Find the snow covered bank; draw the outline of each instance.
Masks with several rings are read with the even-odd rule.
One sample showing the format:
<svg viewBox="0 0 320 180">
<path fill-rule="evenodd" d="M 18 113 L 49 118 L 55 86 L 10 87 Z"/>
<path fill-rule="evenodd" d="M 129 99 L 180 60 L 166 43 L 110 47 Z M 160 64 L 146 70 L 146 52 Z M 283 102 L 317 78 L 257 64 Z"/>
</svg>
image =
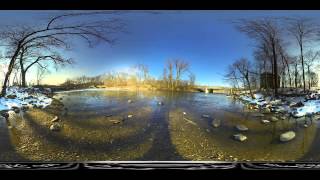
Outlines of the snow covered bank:
<svg viewBox="0 0 320 180">
<path fill-rule="evenodd" d="M 14 86 L 12 87 L 7 88 L 7 93 L 5 97 L 1 97 L 0 100 L 0 111 L 7 110 L 11 110 L 15 108 L 29 107 L 33 107 L 44 108 L 51 104 L 52 100 L 52 99 L 47 96 L 52 91 L 49 89 L 45 89 L 41 90 L 38 88 L 22 88 Z"/>
<path fill-rule="evenodd" d="M 287 113 L 293 116 L 294 117 L 301 117 L 320 113 L 320 92 L 315 92 L 306 96 L 286 97 L 273 98 L 269 96 L 265 96 L 259 93 L 254 94 L 254 98 L 252 98 L 248 95 L 241 95 L 239 98 L 246 103 L 257 109 L 265 109 L 271 112 L 274 112 Z"/>
</svg>

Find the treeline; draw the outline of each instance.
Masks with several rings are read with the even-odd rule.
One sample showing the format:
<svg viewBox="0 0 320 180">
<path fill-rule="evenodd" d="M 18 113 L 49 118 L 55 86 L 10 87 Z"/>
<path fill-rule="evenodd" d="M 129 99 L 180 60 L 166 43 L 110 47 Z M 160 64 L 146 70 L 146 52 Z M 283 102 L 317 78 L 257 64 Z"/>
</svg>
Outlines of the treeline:
<svg viewBox="0 0 320 180">
<path fill-rule="evenodd" d="M 61 86 L 62 86 L 68 89 L 80 88 L 97 87 L 128 87 L 145 88 L 149 89 L 181 91 L 192 90 L 195 85 L 196 76 L 190 71 L 190 65 L 186 61 L 178 59 L 173 60 L 168 60 L 163 70 L 163 73 L 161 77 L 157 78 L 151 76 L 149 70 L 148 66 L 141 64 L 136 65 L 129 70 L 133 73 L 121 72 L 116 72 L 114 71 L 106 73 L 102 75 L 94 76 L 95 77 L 82 76 L 66 80 Z"/>
<path fill-rule="evenodd" d="M 318 23 L 314 19 L 308 18 L 302 18 L 265 18 L 249 20 L 239 20 L 235 22 L 237 30 L 243 33 L 254 41 L 254 45 L 253 60 L 248 60 L 248 58 L 240 58 L 230 65 L 225 75 L 226 79 L 232 86 L 235 90 L 240 89 L 247 89 L 253 97 L 252 90 L 257 89 L 269 91 L 275 96 L 279 96 L 279 88 L 284 89 L 295 89 L 293 90 L 303 89 L 302 91 L 306 93 L 318 84 L 319 58 L 319 51 L 317 47 L 320 35 L 320 28 Z"/>
</svg>

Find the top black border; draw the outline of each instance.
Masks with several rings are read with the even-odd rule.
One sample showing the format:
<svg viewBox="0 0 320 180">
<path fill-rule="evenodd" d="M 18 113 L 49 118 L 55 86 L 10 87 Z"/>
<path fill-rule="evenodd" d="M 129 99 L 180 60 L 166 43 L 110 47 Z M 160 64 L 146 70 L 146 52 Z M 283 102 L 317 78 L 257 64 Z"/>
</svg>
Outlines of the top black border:
<svg viewBox="0 0 320 180">
<path fill-rule="evenodd" d="M 2 0 L 0 6 L 0 10 L 103 10 L 173 10 L 292 10 L 303 10 L 308 9 L 315 10 L 320 9 L 320 5 L 314 0 Z"/>
</svg>

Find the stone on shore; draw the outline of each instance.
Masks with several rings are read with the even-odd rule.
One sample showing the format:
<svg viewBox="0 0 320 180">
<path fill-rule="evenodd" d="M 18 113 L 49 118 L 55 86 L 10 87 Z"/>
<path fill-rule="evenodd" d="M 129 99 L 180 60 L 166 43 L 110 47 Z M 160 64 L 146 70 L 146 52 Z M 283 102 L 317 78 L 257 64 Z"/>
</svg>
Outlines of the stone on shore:
<svg viewBox="0 0 320 180">
<path fill-rule="evenodd" d="M 14 99 L 18 96 L 14 95 L 7 95 L 6 97 L 9 99 Z"/>
</svg>

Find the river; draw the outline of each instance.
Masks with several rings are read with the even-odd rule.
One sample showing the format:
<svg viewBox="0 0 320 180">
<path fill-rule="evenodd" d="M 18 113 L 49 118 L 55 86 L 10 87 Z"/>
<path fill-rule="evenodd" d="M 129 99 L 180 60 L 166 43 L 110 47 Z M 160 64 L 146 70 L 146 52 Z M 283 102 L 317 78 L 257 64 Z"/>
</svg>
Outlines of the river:
<svg viewBox="0 0 320 180">
<path fill-rule="evenodd" d="M 47 109 L 35 109 L 11 115 L 8 121 L 1 120 L 0 127 L 0 161 L 104 161 L 239 161 L 243 162 L 252 161 L 266 161 L 270 162 L 297 161 L 307 162 L 320 160 L 320 143 L 319 126 L 317 120 L 310 123 L 308 127 L 304 127 L 304 119 L 297 119 L 286 117 L 280 114 L 262 113 L 249 109 L 239 101 L 222 94 L 189 93 L 175 92 L 145 91 L 141 92 L 126 91 L 92 90 L 73 91 L 57 93 L 54 97 L 56 101 Z M 279 138 L 280 134 L 290 130 L 296 131 L 296 137 L 288 142 L 281 142 Z M 60 131 L 50 131 L 51 120 L 55 115 L 59 116 Z M 244 143 L 234 140 L 233 135 L 240 133 L 248 137 Z M 241 132 L 234 127 L 241 124 L 246 126 L 249 130 Z M 264 119 L 269 120 L 276 116 L 278 121 L 264 124 L 260 121 Z M 220 122 L 220 127 L 213 127 L 212 121 Z"/>
</svg>

